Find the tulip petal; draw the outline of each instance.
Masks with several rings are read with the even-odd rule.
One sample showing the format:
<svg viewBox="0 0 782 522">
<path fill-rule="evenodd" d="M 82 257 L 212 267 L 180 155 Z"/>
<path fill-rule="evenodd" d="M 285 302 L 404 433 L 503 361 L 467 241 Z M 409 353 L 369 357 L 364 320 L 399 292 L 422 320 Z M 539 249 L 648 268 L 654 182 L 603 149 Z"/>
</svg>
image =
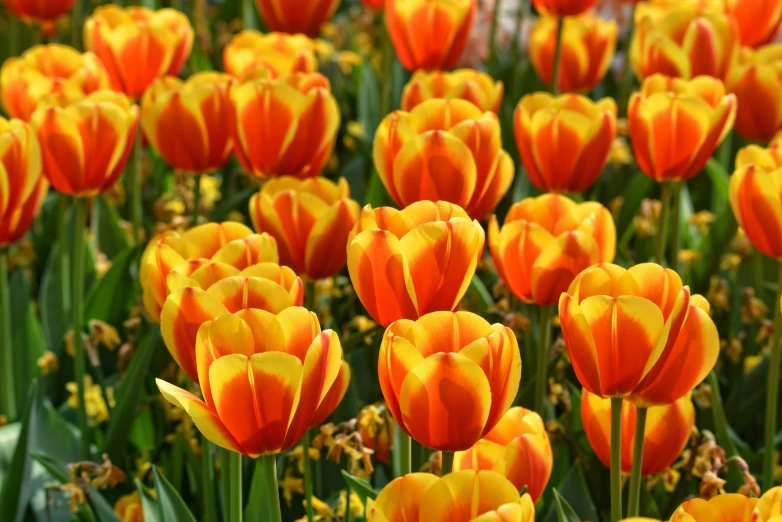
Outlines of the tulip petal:
<svg viewBox="0 0 782 522">
<path fill-rule="evenodd" d="M 250 308 L 265 310 L 274 314 L 278 314 L 283 310 L 294 305 L 294 301 L 288 291 L 282 286 L 271 280 L 254 277 L 246 277 L 236 276 L 222 279 L 209 288 L 208 293 L 223 305 L 231 313 Z"/>
<path fill-rule="evenodd" d="M 479 515 L 495 510 L 504 504 L 518 502 L 519 498 L 519 492 L 510 482 L 499 474 L 488 471 L 478 471 L 466 470 L 446 475 L 432 485 L 425 495 L 421 502 L 420 519 L 429 522 L 469 522 Z"/>
</svg>

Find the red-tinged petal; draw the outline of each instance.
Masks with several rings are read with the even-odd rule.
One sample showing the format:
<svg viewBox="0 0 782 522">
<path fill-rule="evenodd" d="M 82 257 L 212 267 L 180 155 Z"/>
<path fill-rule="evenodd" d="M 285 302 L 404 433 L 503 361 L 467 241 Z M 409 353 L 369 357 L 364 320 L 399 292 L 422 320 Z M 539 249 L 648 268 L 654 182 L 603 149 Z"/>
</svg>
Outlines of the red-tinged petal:
<svg viewBox="0 0 782 522">
<path fill-rule="evenodd" d="M 456 452 L 453 465 L 453 471 L 470 470 L 480 471 L 481 470 L 490 470 L 494 469 L 495 464 L 503 455 L 505 448 L 499 444 L 484 439 L 480 439 L 473 447 L 465 451 Z"/>
<path fill-rule="evenodd" d="M 600 253 L 593 237 L 585 233 L 579 232 L 568 232 L 555 238 L 545 246 L 535 260 L 531 268 L 531 292 L 534 302 L 541 306 L 553 306 L 557 303 L 561 294 L 566 291 L 577 275 L 600 260 Z"/>
<path fill-rule="evenodd" d="M 550 477 L 553 466 L 553 456 L 550 443 L 546 436 L 534 435 L 522 435 L 510 442 L 494 469 L 499 472 L 514 484 L 519 490 L 526 485 L 527 492 L 535 503 L 541 497 Z"/>
<path fill-rule="evenodd" d="M 339 405 L 344 397 L 350 385 L 351 375 L 350 365 L 344 359 L 341 363 L 340 370 L 337 378 L 331 387 L 318 408 L 312 421 L 310 427 L 317 427 L 324 423 L 328 417 L 332 414 Z"/>
<path fill-rule="evenodd" d="M 251 234 L 246 237 L 229 241 L 218 250 L 212 257 L 212 261 L 223 263 L 233 266 L 239 270 L 243 270 L 259 263 L 279 263 L 279 258 L 276 239 L 272 236 L 268 234 L 263 233 L 261 234 Z"/>
<path fill-rule="evenodd" d="M 401 320 L 395 323 L 386 331 L 380 349 L 378 359 L 378 374 L 382 392 L 390 411 L 402 428 L 406 430 L 403 422 L 403 418 L 399 403 L 399 399 L 403 382 L 409 373 L 417 366 L 423 362 L 424 358 L 419 350 L 405 338 L 395 334 L 392 328 L 403 323 L 413 326 L 413 321 Z"/>
<path fill-rule="evenodd" d="M 780 197 L 782 182 L 782 170 L 777 170 L 769 173 L 754 165 L 749 165 L 738 170 L 731 178 L 729 186 L 730 200 L 734 214 L 755 248 L 764 254 L 777 259 L 782 259 L 782 204 L 780 204 Z"/>
<path fill-rule="evenodd" d="M 191 228 L 182 234 L 182 240 L 188 247 L 187 258 L 205 258 L 210 259 L 219 252 L 220 249 L 229 242 L 239 239 L 243 239 L 253 234 L 252 230 L 240 223 L 234 222 L 225 222 L 221 223 L 208 223 Z"/>
<path fill-rule="evenodd" d="M 348 235 L 358 219 L 359 211 L 359 205 L 355 200 L 343 199 L 331 206 L 327 212 L 319 217 L 312 229 L 306 243 L 305 260 L 306 273 L 310 278 L 315 280 L 334 276 L 344 267 L 347 261 L 346 248 L 342 248 L 342 244 L 347 246 Z"/>
<path fill-rule="evenodd" d="M 596 394 L 602 394 L 600 363 L 596 343 L 586 316 L 575 298 L 567 294 L 562 294 L 559 303 L 559 315 L 564 341 L 575 372 L 580 383 L 587 389 Z"/>
<path fill-rule="evenodd" d="M 424 495 L 438 479 L 435 475 L 427 473 L 410 473 L 392 481 L 379 493 L 375 501 L 374 507 L 377 513 L 381 514 L 388 522 L 413 521 L 419 521 L 419 512 Z M 377 518 L 371 518 L 370 522 L 377 522 Z"/>
<path fill-rule="evenodd" d="M 466 470 L 448 474 L 432 485 L 425 495 L 421 502 L 420 519 L 429 522 L 469 522 L 479 515 L 492 511 L 505 504 L 519 501 L 519 492 L 509 481 L 497 473 L 490 471 L 480 471 Z"/>
<path fill-rule="evenodd" d="M 222 279 L 209 288 L 208 293 L 225 306 L 228 311 L 232 313 L 249 308 L 265 310 L 274 314 L 278 314 L 283 310 L 295 304 L 289 292 L 282 286 L 271 280 L 254 277 L 246 277 L 236 276 Z"/>
</svg>

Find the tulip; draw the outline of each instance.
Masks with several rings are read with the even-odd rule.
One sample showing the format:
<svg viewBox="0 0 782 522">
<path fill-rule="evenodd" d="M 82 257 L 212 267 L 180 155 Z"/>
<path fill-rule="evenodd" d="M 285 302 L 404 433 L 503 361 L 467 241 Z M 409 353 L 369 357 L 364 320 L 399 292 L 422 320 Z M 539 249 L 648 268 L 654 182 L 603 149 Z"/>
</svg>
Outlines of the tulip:
<svg viewBox="0 0 782 522">
<path fill-rule="evenodd" d="M 248 29 L 241 32 L 233 37 L 223 51 L 223 60 L 225 71 L 241 80 L 249 74 L 261 69 L 266 70 L 273 78 L 284 77 L 294 73 L 311 73 L 317 71 L 317 60 L 315 54 L 315 44 L 311 39 L 303 35 L 291 35 L 284 33 L 275 33 L 263 34 L 257 31 Z"/>
<path fill-rule="evenodd" d="M 455 454 L 454 471 L 465 469 L 472 469 L 477 471 L 489 469 L 499 473 L 511 481 L 518 491 L 525 486 L 533 502 L 537 502 L 547 485 L 553 466 L 553 455 L 547 432 L 541 417 L 536 413 L 521 407 L 514 407 L 509 410 L 492 431 L 467 451 Z"/>
<path fill-rule="evenodd" d="M 109 88 L 108 75 L 101 61 L 92 53 L 80 53 L 69 47 L 57 44 L 33 46 L 18 58 L 8 58 L 0 71 L 0 97 L 4 111 L 12 117 L 28 121 L 35 109 L 44 105 L 55 105 L 63 107 L 75 102 L 95 91 Z"/>
<path fill-rule="evenodd" d="M 481 220 L 491 212 L 510 187 L 514 174 L 514 165 L 508 153 L 503 150 L 499 119 L 493 112 L 483 112 L 470 102 L 459 99 L 432 99 L 422 103 L 409 112 L 397 111 L 390 114 L 382 121 L 375 135 L 373 157 L 380 177 L 392 198 L 402 207 L 424 200 L 451 202 L 464 208 L 471 217 Z"/>
<path fill-rule="evenodd" d="M 735 165 L 737 170 L 753 164 L 762 170 L 769 171 L 782 167 L 782 132 L 778 132 L 772 139 L 767 148 L 756 145 L 749 145 L 739 150 L 736 156 Z"/>
<path fill-rule="evenodd" d="M 440 71 L 428 72 L 421 70 L 415 72 L 403 91 L 401 105 L 404 111 L 411 111 L 423 102 L 434 98 L 451 99 L 462 99 L 470 102 L 484 112 L 498 112 L 503 97 L 504 87 L 502 81 L 496 81 L 488 74 L 471 69 L 460 69 L 449 73 Z"/>
<path fill-rule="evenodd" d="M 291 34 L 302 33 L 310 37 L 315 37 L 325 23 L 329 21 L 339 5 L 339 0 L 300 0 L 293 2 L 286 0 L 256 0 L 257 5 L 267 27 L 272 30 Z"/>
<path fill-rule="evenodd" d="M 554 16 L 560 18 L 568 16 L 572 16 L 579 15 L 585 12 L 595 5 L 596 0 L 533 0 L 532 3 L 536 10 L 543 14 Z"/>
<path fill-rule="evenodd" d="M 400 211 L 389 207 L 374 209 L 367 205 L 363 210 L 347 241 L 348 269 L 356 294 L 373 319 L 384 327 L 399 319 L 415 319 L 434 311 L 450 311 L 456 308 L 467 290 L 483 250 L 485 235 L 478 221 L 471 221 L 463 209 L 446 202 L 420 201 Z"/>
<path fill-rule="evenodd" d="M 310 427 L 315 428 L 323 424 L 339 405 L 347 392 L 350 383 L 351 375 L 350 365 L 343 360 L 336 380 L 320 404 L 311 422 Z"/>
<path fill-rule="evenodd" d="M 736 113 L 736 97 L 732 94 L 726 94 L 724 86 L 720 80 L 706 76 L 695 77 L 690 81 L 653 74 L 644 81 L 640 92 L 631 96 L 628 109 L 628 124 L 634 152 L 639 166 L 644 173 L 659 182 L 687 180 L 700 172 L 719 144 L 731 130 Z"/>
<path fill-rule="evenodd" d="M 121 497 L 120 497 L 114 505 L 114 512 L 122 522 L 144 522 L 143 513 L 140 496 L 137 490 L 132 493 Z"/>
<path fill-rule="evenodd" d="M 757 49 L 745 48 L 741 50 L 737 64 L 733 67 L 727 81 L 727 89 L 735 95 L 738 106 L 735 124 L 736 131 L 746 139 L 767 143 L 782 127 L 782 56 L 782 44 L 771 44 Z M 777 4 L 782 8 L 782 3 Z"/>
<path fill-rule="evenodd" d="M 4 0 L 5 7 L 15 16 L 25 20 L 48 21 L 55 21 L 68 12 L 74 7 L 76 0 Z"/>
<path fill-rule="evenodd" d="M 756 249 L 770 257 L 782 262 L 782 202 L 780 198 L 782 191 L 782 165 L 772 163 L 779 160 L 779 141 L 763 153 L 751 151 L 750 147 L 741 151 L 737 157 L 737 170 L 730 179 L 729 188 L 730 202 L 736 219 Z M 749 163 L 752 159 L 766 162 Z"/>
<path fill-rule="evenodd" d="M 561 54 L 557 90 L 562 91 L 572 91 L 587 92 L 592 90 L 605 76 L 615 52 L 618 35 L 618 27 L 614 20 L 603 20 L 590 12 L 574 18 L 567 17 L 564 22 L 561 46 Z M 551 85 L 553 78 L 553 67 L 557 34 L 557 17 L 544 16 L 537 19 L 531 30 L 528 46 L 528 50 L 531 62 L 541 80 L 547 85 Z"/>
<path fill-rule="evenodd" d="M 782 515 L 782 487 L 778 486 L 775 486 L 766 491 L 759 499 L 756 505 L 756 510 L 760 517 L 760 520 L 767 521 L 773 518 Z"/>
<path fill-rule="evenodd" d="M 687 501 L 680 505 L 671 517 L 670 522 L 714 521 L 718 520 L 734 522 L 747 522 L 761 520 L 766 520 L 757 518 L 756 508 L 760 499 L 739 494 L 720 494 L 707 501 L 703 499 L 698 498 Z"/>
<path fill-rule="evenodd" d="M 78 197 L 88 197 L 110 190 L 121 175 L 133 147 L 138 125 L 139 109 L 122 94 L 110 91 L 97 91 L 78 102 L 64 109 L 57 107 L 40 108 L 30 118 L 41 146 L 44 172 L 52 185 L 59 192 Z"/>
<path fill-rule="evenodd" d="M 421 69 L 428 70 L 447 70 L 453 68 L 461 56 L 466 44 L 471 30 L 477 7 L 477 0 L 387 0 L 385 12 L 386 27 L 393 46 L 402 65 L 410 71 Z"/>
<path fill-rule="evenodd" d="M 108 71 L 112 87 L 134 98 L 139 98 L 155 79 L 168 75 L 177 76 L 188 59 L 194 39 L 194 32 L 186 15 L 172 9 L 151 10 L 141 7 L 122 8 L 111 4 L 98 7 L 84 25 L 84 42 L 87 49 L 92 51 L 102 60 Z"/>
<path fill-rule="evenodd" d="M 317 177 L 301 180 L 287 176 L 266 181 L 261 191 L 250 199 L 250 213 L 256 230 L 267 233 L 276 239 L 282 264 L 290 266 L 299 274 L 314 280 L 335 276 L 345 265 L 347 260 L 346 250 L 341 246 L 347 244 L 348 237 L 359 216 L 360 208 L 358 203 L 350 198 L 349 184 L 342 177 L 337 184 L 325 178 Z"/>
<path fill-rule="evenodd" d="M 524 96 L 519 103 L 514 114 L 514 129 L 518 148 L 525 168 L 531 182 L 542 191 L 581 192 L 590 187 L 598 178 L 606 161 L 617 132 L 616 127 L 617 106 L 612 98 L 604 98 L 596 102 L 578 94 L 566 94 L 555 97 L 547 93 L 540 92 Z"/>
<path fill-rule="evenodd" d="M 726 9 L 738 27 L 739 40 L 742 46 L 751 47 L 758 47 L 771 41 L 782 21 L 782 4 L 776 0 L 726 0 Z"/>
<path fill-rule="evenodd" d="M 336 101 L 331 93 L 328 80 L 320 74 L 295 74 L 279 79 L 261 78 L 241 84 L 234 84 L 231 91 L 231 117 L 234 146 L 237 159 L 250 174 L 260 178 L 287 175 L 302 178 L 318 176 L 332 152 L 340 122 L 340 112 Z"/>
</svg>

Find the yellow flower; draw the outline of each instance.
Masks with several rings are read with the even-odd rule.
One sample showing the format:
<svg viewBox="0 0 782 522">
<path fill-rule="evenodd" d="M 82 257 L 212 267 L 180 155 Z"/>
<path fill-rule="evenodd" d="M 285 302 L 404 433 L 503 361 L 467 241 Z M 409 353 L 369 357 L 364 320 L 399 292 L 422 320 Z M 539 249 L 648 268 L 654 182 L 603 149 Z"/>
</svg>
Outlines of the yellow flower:
<svg viewBox="0 0 782 522">
<path fill-rule="evenodd" d="M 37 365 L 40 369 L 43 375 L 48 375 L 55 372 L 59 371 L 59 364 L 57 356 L 54 352 L 50 351 L 46 351 L 42 356 L 37 359 Z"/>
<path fill-rule="evenodd" d="M 688 219 L 688 223 L 692 225 L 696 225 L 698 227 L 700 234 L 705 235 L 708 231 L 710 226 L 713 222 L 715 218 L 714 214 L 709 211 L 705 210 L 694 214 Z"/>
<path fill-rule="evenodd" d="M 361 140 L 365 139 L 366 135 L 366 131 L 362 122 L 358 121 L 350 121 L 346 126 L 348 134 L 356 138 Z"/>
<path fill-rule="evenodd" d="M 617 167 L 631 164 L 633 161 L 633 156 L 625 137 L 616 137 L 614 140 L 609 151 L 608 159 L 607 162 Z"/>
<path fill-rule="evenodd" d="M 90 332 L 97 345 L 104 345 L 108 350 L 113 351 L 121 344 L 121 340 L 116 329 L 110 325 L 102 321 L 96 320 L 91 320 L 89 323 Z"/>
<path fill-rule="evenodd" d="M 327 521 L 331 522 L 335 520 L 334 513 L 329 505 L 313 495 L 312 500 L 313 507 L 315 511 L 315 516 L 313 517 L 313 521 L 320 521 L 322 522 Z M 296 522 L 307 522 L 307 515 L 297 520 Z"/>
<path fill-rule="evenodd" d="M 172 199 L 164 203 L 163 208 L 166 212 L 171 214 L 175 216 L 179 216 L 184 215 L 187 209 L 185 203 L 178 199 Z"/>
<path fill-rule="evenodd" d="M 364 517 L 364 507 L 360 498 L 356 492 L 351 490 L 350 503 L 350 511 L 351 519 L 356 519 L 356 517 Z M 339 517 L 344 519 L 346 512 L 346 497 L 347 499 L 346 491 L 342 490 L 339 497 L 335 510 L 335 514 Z"/>
<path fill-rule="evenodd" d="M 94 384 L 91 376 L 87 375 L 84 378 L 84 392 L 86 412 L 91 425 L 95 426 L 109 419 L 109 410 L 103 395 L 102 390 L 99 384 Z M 71 394 L 68 399 L 68 404 L 75 409 L 79 407 L 79 401 L 77 391 L 77 384 L 74 382 L 70 382 L 65 385 L 67 391 Z"/>
<path fill-rule="evenodd" d="M 336 61 L 343 73 L 347 75 L 351 73 L 352 68 L 361 65 L 363 60 L 359 54 L 355 52 L 351 51 L 341 51 L 336 54 Z"/>
<path fill-rule="evenodd" d="M 283 477 L 279 484 L 280 488 L 282 491 L 282 495 L 289 507 L 292 505 L 292 500 L 294 495 L 297 494 L 301 495 L 304 494 L 304 480 L 293 475 L 293 468 L 287 467 Z"/>
<path fill-rule="evenodd" d="M 762 356 L 758 355 L 748 355 L 744 360 L 743 365 L 744 363 L 743 370 L 744 374 L 748 374 L 763 358 Z"/>
</svg>

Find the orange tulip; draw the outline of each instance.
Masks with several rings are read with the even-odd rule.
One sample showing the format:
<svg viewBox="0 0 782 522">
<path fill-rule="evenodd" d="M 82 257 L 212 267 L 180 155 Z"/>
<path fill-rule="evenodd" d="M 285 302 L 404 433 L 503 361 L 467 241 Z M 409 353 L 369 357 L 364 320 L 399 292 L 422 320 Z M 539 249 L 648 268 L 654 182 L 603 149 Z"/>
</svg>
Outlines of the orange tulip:
<svg viewBox="0 0 782 522">
<path fill-rule="evenodd" d="M 691 398 L 687 395 L 674 403 L 648 408 L 644 436 L 644 451 L 641 472 L 642 476 L 656 475 L 664 472 L 676 461 L 687 444 L 695 425 L 695 410 Z M 610 467 L 610 444 L 611 400 L 601 398 L 583 389 L 581 401 L 581 416 L 585 433 L 596 455 L 606 467 Z M 628 401 L 623 401 L 622 418 L 622 426 L 621 471 L 627 474 L 631 473 L 636 423 L 636 407 Z"/>
<path fill-rule="evenodd" d="M 232 146 L 230 138 L 230 119 L 226 116 L 230 106 L 231 77 L 222 73 L 206 72 L 193 75 L 185 82 L 170 76 L 155 81 L 145 93 L 142 101 L 141 122 L 144 135 L 170 166 L 188 173 L 197 174 L 214 171 L 222 167 L 230 157 Z"/>
<path fill-rule="evenodd" d="M 381 403 L 365 406 L 358 414 L 356 418 L 362 442 L 365 448 L 369 449 L 374 451 L 374 457 L 380 462 L 387 464 L 391 462 L 391 448 L 393 444 L 394 424 L 393 418 L 388 409 L 385 403 Z"/>
<path fill-rule="evenodd" d="M 627 270 L 609 263 L 602 263 L 586 270 L 577 277 L 560 300 L 559 307 L 563 337 L 577 377 L 583 386 L 590 392 L 604 398 L 626 397 L 638 407 L 647 407 L 672 403 L 689 393 L 712 370 L 719 354 L 719 338 L 716 327 L 709 315 L 708 303 L 701 295 L 690 296 L 689 288 L 682 285 L 680 277 L 673 271 L 651 263 L 639 264 Z"/>
<path fill-rule="evenodd" d="M 57 107 L 40 108 L 31 116 L 31 124 L 35 128 L 42 152 L 44 172 L 52 185 L 59 192 L 79 197 L 93 196 L 110 189 L 120 177 L 133 147 L 138 125 L 139 109 L 122 94 L 111 91 L 98 91 L 64 109 Z"/>
<path fill-rule="evenodd" d="M 44 105 L 66 106 L 97 90 L 109 88 L 108 75 L 101 61 L 92 53 L 80 53 L 69 47 L 57 44 L 34 46 L 17 58 L 8 58 L 0 71 L 0 92 L 3 110 L 12 117 L 28 121 L 35 109 Z"/>
<path fill-rule="evenodd" d="M 409 112 L 425 101 L 435 98 L 450 99 L 462 99 L 470 102 L 484 112 L 492 111 L 497 114 L 503 97 L 504 87 L 502 81 L 496 81 L 488 74 L 471 69 L 460 69 L 449 73 L 440 71 L 428 72 L 420 70 L 415 72 L 403 91 L 401 105 L 403 110 Z"/>
<path fill-rule="evenodd" d="M 114 505 L 114 512 L 122 522 L 144 522 L 141 500 L 138 492 L 134 491 L 133 493 L 120 497 Z"/>
<path fill-rule="evenodd" d="M 596 0 L 533 0 L 532 4 L 540 13 L 558 17 L 575 16 L 583 13 L 595 5 Z"/>
<path fill-rule="evenodd" d="M 782 21 L 782 3 L 776 0 L 726 0 L 726 7 L 729 14 L 735 21 L 738 28 L 739 39 L 742 46 L 755 47 L 765 44 L 772 40 Z"/>
<path fill-rule="evenodd" d="M 741 148 L 738 152 L 735 159 L 735 165 L 737 170 L 753 164 L 766 171 L 772 171 L 778 168 L 782 167 L 782 130 L 772 138 L 767 148 L 754 144 Z"/>
<path fill-rule="evenodd" d="M 367 522 L 412 522 L 416 521 L 437 522 L 534 522 L 535 507 L 528 493 L 520 497 L 518 489 L 505 478 L 495 472 L 466 470 L 439 477 L 424 473 L 412 473 L 393 480 L 378 495 L 376 499 L 367 501 Z"/>
<path fill-rule="evenodd" d="M 5 7 L 15 16 L 25 20 L 48 21 L 54 21 L 71 10 L 75 4 L 77 0 L 4 0 Z"/>
<path fill-rule="evenodd" d="M 489 214 L 510 187 L 514 173 L 514 165 L 508 153 L 503 150 L 499 119 L 493 112 L 483 112 L 470 102 L 459 99 L 433 99 L 421 103 L 409 112 L 396 111 L 384 118 L 375 134 L 373 156 L 380 177 L 392 198 L 402 207 L 424 200 L 451 202 L 464 208 L 471 217 L 480 220 Z"/>
<path fill-rule="evenodd" d="M 318 176 L 332 152 L 340 122 L 340 112 L 336 101 L 331 93 L 328 80 L 318 73 L 295 74 L 279 79 L 262 78 L 234 85 L 231 91 L 232 108 L 231 113 L 232 129 L 235 151 L 238 160 L 249 173 L 259 178 L 286 175 L 302 178 Z"/>
<path fill-rule="evenodd" d="M 510 480 L 518 490 L 525 486 L 533 502 L 537 502 L 544 491 L 550 477 L 553 465 L 553 455 L 548 435 L 542 418 L 536 413 L 521 407 L 514 407 L 509 410 L 492 431 L 467 451 L 457 453 L 454 462 L 454 471 L 465 469 L 481 470 L 492 469 Z"/>
<path fill-rule="evenodd" d="M 706 76 L 695 77 L 690 81 L 653 74 L 644 81 L 640 92 L 631 96 L 628 109 L 628 126 L 636 159 L 642 171 L 658 182 L 689 179 L 700 172 L 718 145 L 731 130 L 736 114 L 736 97 L 732 94 L 726 94 L 724 86 L 720 80 Z"/>
<path fill-rule="evenodd" d="M 429 70 L 448 70 L 455 66 L 463 52 L 472 26 L 477 7 L 477 0 L 386 0 L 385 19 L 388 33 L 399 60 L 405 68 L 411 71 L 420 69 Z"/>
<path fill-rule="evenodd" d="M 291 34 L 302 33 L 310 37 L 315 37 L 323 25 L 329 21 L 339 5 L 339 0 L 298 0 L 294 2 L 287 0 L 256 0 L 257 5 L 267 27 L 272 30 Z"/>
<path fill-rule="evenodd" d="M 223 51 L 223 61 L 225 71 L 241 80 L 249 74 L 261 69 L 268 71 L 273 78 L 288 76 L 293 73 L 309 73 L 317 71 L 317 60 L 315 54 L 315 44 L 311 39 L 303 35 L 291 35 L 284 33 L 275 33 L 263 34 L 254 30 L 244 30 L 233 37 Z"/>
<path fill-rule="evenodd" d="M 761 496 L 756 505 L 756 510 L 759 515 L 759 520 L 768 521 L 774 517 L 779 517 L 782 513 L 782 486 L 776 486 L 769 489 Z"/>
<path fill-rule="evenodd" d="M 155 79 L 168 75 L 177 76 L 188 59 L 194 39 L 194 33 L 187 17 L 180 12 L 172 9 L 151 10 L 141 7 L 122 8 L 110 4 L 97 8 L 84 24 L 84 42 L 87 49 L 95 52 L 107 68 L 113 88 L 135 98 L 139 98 Z"/>
<path fill-rule="evenodd" d="M 720 494 L 708 500 L 697 498 L 684 502 L 670 518 L 670 522 L 719 522 L 765 522 L 766 519 L 759 519 L 757 508 L 760 502 L 758 498 L 750 497 L 740 494 Z"/>
<path fill-rule="evenodd" d="M 597 202 L 576 203 L 565 196 L 554 194 L 545 194 L 536 198 L 528 198 L 513 205 L 507 214 L 504 226 L 499 229 L 496 216 L 492 216 L 489 225 L 489 246 L 499 275 L 518 299 L 543 306 L 549 306 L 557 304 L 561 295 L 581 271 L 597 263 L 614 261 L 616 246 L 616 232 L 613 218 L 608 210 Z"/>
<path fill-rule="evenodd" d="M 485 237 L 482 227 L 477 221 L 471 221 L 463 209 L 446 202 L 420 201 L 400 211 L 389 207 L 373 209 L 368 205 L 362 210 L 358 220 L 347 241 L 348 269 L 356 294 L 373 319 L 384 327 L 399 319 L 415 319 L 430 312 L 443 310 L 450 311 L 456 308 L 467 290 L 483 250 Z"/>
<path fill-rule="evenodd" d="M 748 139 L 767 143 L 782 126 L 782 44 L 772 44 L 756 49 L 742 48 L 737 65 L 732 69 L 726 85 L 729 91 L 735 95 L 738 106 L 735 124 L 736 131 Z"/>
<path fill-rule="evenodd" d="M 518 148 L 525 168 L 531 182 L 542 191 L 580 192 L 590 187 L 598 178 L 606 161 L 617 132 L 616 127 L 617 106 L 612 98 L 604 98 L 596 102 L 578 94 L 566 94 L 555 97 L 547 93 L 540 92 L 524 96 L 519 102 L 514 115 L 514 129 Z"/>
<path fill-rule="evenodd" d="M 574 91 L 589 92 L 600 82 L 607 72 L 615 52 L 618 35 L 618 27 L 615 21 L 602 19 L 591 13 L 587 13 L 580 16 L 565 18 L 561 46 L 558 89 L 562 91 Z M 557 18 L 549 16 L 542 16 L 533 24 L 528 45 L 528 50 L 531 62 L 537 73 L 546 85 L 551 85 L 558 24 Z"/>
<path fill-rule="evenodd" d="M 38 212 L 48 191 L 49 183 L 42 173 L 41 150 L 33 129 L 27 124 L 19 120 L 6 120 L 0 116 L 0 248 L 4 248 L 20 239 L 26 234 Z"/>
<path fill-rule="evenodd" d="M 203 322 L 198 330 L 198 340 L 194 356 L 198 380 L 205 400 L 157 378 L 157 385 L 164 397 L 173 404 L 184 409 L 204 436 L 217 446 L 255 458 L 262 455 L 282 452 L 293 447 L 310 427 L 317 410 L 338 378 L 342 360 L 342 349 L 337 335 L 331 330 L 321 331 L 316 315 L 300 307 L 291 307 L 274 314 L 260 309 L 241 310 L 234 314 L 227 313 Z"/>
<path fill-rule="evenodd" d="M 350 190 L 347 181 L 342 177 L 337 184 L 321 176 L 300 180 L 287 176 L 266 181 L 261 191 L 250 199 L 250 214 L 256 231 L 268 233 L 276 239 L 282 264 L 290 266 L 299 274 L 314 280 L 335 276 L 345 265 L 348 255 L 342 245 L 346 245 L 348 237 L 359 216 L 360 208 L 358 203 L 350 198 Z"/>
</svg>

